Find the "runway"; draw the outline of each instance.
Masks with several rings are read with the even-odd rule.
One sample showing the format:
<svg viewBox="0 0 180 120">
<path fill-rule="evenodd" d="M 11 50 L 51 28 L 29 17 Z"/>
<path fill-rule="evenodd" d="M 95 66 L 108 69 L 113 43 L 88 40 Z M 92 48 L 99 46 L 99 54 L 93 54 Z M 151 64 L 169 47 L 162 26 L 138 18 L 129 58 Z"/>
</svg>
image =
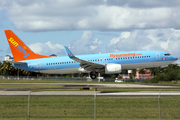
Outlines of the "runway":
<svg viewBox="0 0 180 120">
<path fill-rule="evenodd" d="M 179 89 L 180 87 L 179 85 L 174 85 L 152 84 L 121 84 L 117 83 L 113 84 L 101 83 L 0 83 L 1 87 L 0 88 L 0 96 L 28 96 L 29 94 L 32 96 L 92 96 L 96 94 L 98 96 L 159 96 L 157 95 L 166 96 L 180 96 L 180 91 L 161 91 L 163 92 L 155 91 L 133 91 L 123 92 L 125 91 L 119 92 L 111 92 L 95 91 L 97 92 L 86 90 L 88 91 L 46 91 L 46 89 L 52 89 L 50 90 L 57 89 L 71 89 L 87 88 L 91 88 L 96 89 L 94 88 L 101 89 L 99 88 L 107 89 L 111 88 L 109 89 L 116 88 L 114 89 L 123 88 L 148 89 Z M 26 87 L 26 85 L 56 85 L 56 87 L 46 87 L 48 88 L 42 87 Z M 19 85 L 23 85 L 23 87 L 13 87 L 13 84 L 14 86 Z M 12 87 L 3 87 L 3 85 L 11 85 Z M 57 87 L 58 84 L 61 87 Z M 42 89 L 44 91 L 38 91 Z"/>
<path fill-rule="evenodd" d="M 27 95 L 34 96 L 94 96 L 96 94 L 98 96 L 160 96 L 158 95 L 163 96 L 180 96 L 180 91 L 160 91 L 162 92 L 156 91 L 142 91 L 126 92 L 107 92 L 91 91 L 40 91 L 36 92 L 26 91 L 0 91 L 0 96 L 29 96 Z"/>
</svg>

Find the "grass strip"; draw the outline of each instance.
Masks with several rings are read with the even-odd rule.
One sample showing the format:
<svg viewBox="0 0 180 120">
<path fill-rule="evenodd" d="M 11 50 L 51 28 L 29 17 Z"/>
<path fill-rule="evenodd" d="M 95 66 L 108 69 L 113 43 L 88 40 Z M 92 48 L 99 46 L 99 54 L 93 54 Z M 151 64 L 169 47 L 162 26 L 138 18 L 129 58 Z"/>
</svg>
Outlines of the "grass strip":
<svg viewBox="0 0 180 120">
<path fill-rule="evenodd" d="M 83 120 L 85 119 L 90 120 L 94 120 L 94 97 L 79 97 L 73 96 L 52 96 L 48 97 L 31 97 L 30 106 L 30 116 L 31 120 L 40 119 L 54 120 L 58 119 L 75 120 Z M 159 119 L 158 98 L 156 97 L 106 97 L 98 96 L 96 101 L 97 119 L 100 120 L 115 120 L 119 119 L 130 120 L 130 119 L 137 120 L 147 119 L 148 120 L 154 120 Z M 27 119 L 28 105 L 28 97 L 0 97 L 0 119 L 8 120 L 15 119 Z M 180 97 L 161 97 L 160 101 L 161 105 L 161 119 L 180 119 Z"/>
</svg>

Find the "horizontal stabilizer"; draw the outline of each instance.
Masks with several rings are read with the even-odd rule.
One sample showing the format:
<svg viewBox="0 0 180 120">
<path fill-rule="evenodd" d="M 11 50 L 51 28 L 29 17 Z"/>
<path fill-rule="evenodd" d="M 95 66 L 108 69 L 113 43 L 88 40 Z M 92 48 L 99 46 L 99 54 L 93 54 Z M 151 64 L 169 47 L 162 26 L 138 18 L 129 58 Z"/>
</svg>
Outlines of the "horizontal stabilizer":
<svg viewBox="0 0 180 120">
<path fill-rule="evenodd" d="M 22 65 L 23 64 L 28 64 L 26 62 L 22 62 L 10 61 L 5 61 L 10 63 Z"/>
</svg>

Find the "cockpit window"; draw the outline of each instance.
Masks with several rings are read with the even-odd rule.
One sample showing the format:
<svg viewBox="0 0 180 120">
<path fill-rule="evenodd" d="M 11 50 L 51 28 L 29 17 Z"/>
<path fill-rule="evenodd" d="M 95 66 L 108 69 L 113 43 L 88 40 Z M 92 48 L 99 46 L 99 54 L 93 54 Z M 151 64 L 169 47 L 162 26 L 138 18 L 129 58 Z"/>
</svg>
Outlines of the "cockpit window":
<svg viewBox="0 0 180 120">
<path fill-rule="evenodd" d="M 167 56 L 171 56 L 170 55 L 169 53 L 167 53 L 163 55 Z"/>
</svg>

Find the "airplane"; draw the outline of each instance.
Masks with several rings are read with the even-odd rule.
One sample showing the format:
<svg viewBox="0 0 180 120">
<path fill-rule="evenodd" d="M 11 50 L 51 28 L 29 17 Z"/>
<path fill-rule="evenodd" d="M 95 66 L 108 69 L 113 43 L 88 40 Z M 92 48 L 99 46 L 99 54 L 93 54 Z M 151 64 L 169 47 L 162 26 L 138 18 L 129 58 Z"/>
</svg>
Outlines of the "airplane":
<svg viewBox="0 0 180 120">
<path fill-rule="evenodd" d="M 11 61 L 14 67 L 26 70 L 27 71 L 31 71 L 43 73 L 54 74 L 59 74 L 80 73 L 90 73 L 90 77 L 94 79 L 96 78 L 96 74 L 100 72 L 105 72 L 105 74 L 117 74 L 121 73 L 123 69 L 130 69 L 143 68 L 158 67 L 167 65 L 172 63 L 177 60 L 178 60 L 178 58 L 166 52 L 153 50 L 145 51 L 137 51 L 119 52 L 105 53 L 97 54 L 93 54 L 79 55 L 75 56 L 69 49 L 66 45 L 65 47 L 64 45 L 67 56 L 58 57 L 54 57 L 37 54 L 35 53 L 26 45 L 10 30 L 4 30 L 13 56 L 15 61 Z"/>
</svg>

